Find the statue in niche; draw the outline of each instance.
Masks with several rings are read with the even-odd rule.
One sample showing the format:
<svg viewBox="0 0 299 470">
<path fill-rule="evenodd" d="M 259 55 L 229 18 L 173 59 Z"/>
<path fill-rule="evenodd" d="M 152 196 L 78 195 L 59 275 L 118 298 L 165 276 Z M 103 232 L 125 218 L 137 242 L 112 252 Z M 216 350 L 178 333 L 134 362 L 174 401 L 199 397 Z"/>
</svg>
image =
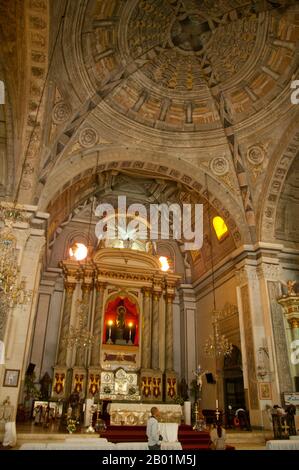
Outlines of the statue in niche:
<svg viewBox="0 0 299 470">
<path fill-rule="evenodd" d="M 122 305 L 120 305 L 117 309 L 117 315 L 116 324 L 117 328 L 122 329 L 122 331 L 125 327 L 125 322 L 126 308 Z"/>
<path fill-rule="evenodd" d="M 118 297 L 108 303 L 105 314 L 105 321 L 104 340 L 106 344 L 131 345 L 138 344 L 138 312 L 135 303 L 126 298 Z"/>
<path fill-rule="evenodd" d="M 117 309 L 116 321 L 115 323 L 116 327 L 115 334 L 115 338 L 116 342 L 120 344 L 122 342 L 126 343 L 126 328 L 125 321 L 126 313 L 126 309 L 123 305 L 119 305 Z"/>
</svg>

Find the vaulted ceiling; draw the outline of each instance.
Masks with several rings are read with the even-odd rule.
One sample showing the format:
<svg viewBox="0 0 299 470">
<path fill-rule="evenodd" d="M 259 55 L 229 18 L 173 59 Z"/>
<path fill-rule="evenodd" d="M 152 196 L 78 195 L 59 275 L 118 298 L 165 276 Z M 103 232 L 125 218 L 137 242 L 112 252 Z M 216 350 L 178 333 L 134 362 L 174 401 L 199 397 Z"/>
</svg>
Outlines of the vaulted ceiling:
<svg viewBox="0 0 299 470">
<path fill-rule="evenodd" d="M 71 213 L 76 205 L 94 191 L 101 173 L 113 170 L 153 178 L 161 177 L 186 186 L 200 200 L 208 200 L 212 207 L 225 218 L 236 244 L 275 239 L 274 228 L 278 202 L 289 170 L 297 154 L 299 146 L 298 120 L 299 106 L 293 105 L 290 99 L 290 84 L 298 75 L 299 6 L 297 1 L 203 0 L 85 0 L 81 2 L 32 0 L 24 5 L 24 23 L 15 25 L 13 2 L 4 2 L 9 12 L 9 20 L 3 29 L 10 48 L 14 48 L 22 36 L 26 51 L 23 57 L 24 83 L 14 89 L 23 91 L 20 129 L 7 137 L 15 144 L 14 159 L 18 170 L 22 175 L 21 183 L 10 187 L 18 190 L 18 201 L 37 204 L 41 210 L 54 210 L 55 201 L 66 201 L 61 211 Z M 6 73 L 14 76 L 16 82 L 21 69 L 11 67 Z M 14 195 L 7 184 L 6 199 Z M 17 99 L 10 99 L 15 111 Z M 10 113 L 6 105 L 6 117 Z"/>
</svg>

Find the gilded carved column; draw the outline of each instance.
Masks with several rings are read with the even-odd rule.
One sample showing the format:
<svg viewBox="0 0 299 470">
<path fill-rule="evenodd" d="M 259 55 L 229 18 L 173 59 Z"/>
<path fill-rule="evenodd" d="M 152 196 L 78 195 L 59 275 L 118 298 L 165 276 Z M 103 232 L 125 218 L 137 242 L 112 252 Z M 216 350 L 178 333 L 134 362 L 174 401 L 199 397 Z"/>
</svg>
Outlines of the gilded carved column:
<svg viewBox="0 0 299 470">
<path fill-rule="evenodd" d="M 88 328 L 89 311 L 90 301 L 90 296 L 93 286 L 92 278 L 87 281 L 84 279 L 81 287 L 82 291 L 82 297 L 81 304 L 79 308 L 81 308 L 81 316 L 79 316 L 79 327 L 82 331 L 86 331 Z M 76 366 L 83 367 L 85 361 L 84 361 L 87 351 L 84 345 L 79 344 L 77 348 L 76 355 Z M 78 310 L 77 313 L 78 316 Z"/>
<path fill-rule="evenodd" d="M 297 389 L 299 385 L 299 367 L 297 353 L 296 351 L 298 350 L 297 346 L 299 342 L 299 294 L 295 290 L 295 281 L 287 281 L 288 290 L 287 294 L 284 294 L 277 299 L 277 302 L 282 306 L 284 315 L 287 320 L 290 327 L 290 335 L 291 343 L 289 348 L 291 352 L 290 361 L 291 362 L 294 375 L 295 389 Z"/>
<path fill-rule="evenodd" d="M 144 297 L 143 306 L 143 313 L 142 336 L 142 369 L 149 369 L 151 366 L 151 289 L 145 287 L 143 290 Z"/>
<path fill-rule="evenodd" d="M 63 340 L 66 336 L 69 331 L 72 305 L 72 300 L 73 294 L 76 284 L 77 283 L 71 282 L 66 280 L 64 284 L 65 290 L 65 295 L 63 311 L 62 317 L 62 321 L 60 333 L 58 354 L 57 359 L 57 364 L 61 366 L 66 365 L 67 353 L 67 347 Z"/>
<path fill-rule="evenodd" d="M 166 371 L 173 371 L 173 303 L 174 295 L 168 293 L 165 295 L 166 305 L 166 325 L 165 332 L 166 330 L 165 349 L 165 365 Z"/>
<path fill-rule="evenodd" d="M 152 320 L 152 347 L 151 368 L 154 369 L 159 369 L 159 301 L 161 293 L 158 291 L 154 291 L 153 296 Z"/>
<path fill-rule="evenodd" d="M 94 343 L 92 348 L 91 361 L 91 365 L 95 366 L 99 365 L 100 359 L 101 332 L 102 328 L 103 308 L 103 299 L 106 283 L 100 282 L 96 282 L 96 296 L 95 309 L 93 329 Z"/>
</svg>

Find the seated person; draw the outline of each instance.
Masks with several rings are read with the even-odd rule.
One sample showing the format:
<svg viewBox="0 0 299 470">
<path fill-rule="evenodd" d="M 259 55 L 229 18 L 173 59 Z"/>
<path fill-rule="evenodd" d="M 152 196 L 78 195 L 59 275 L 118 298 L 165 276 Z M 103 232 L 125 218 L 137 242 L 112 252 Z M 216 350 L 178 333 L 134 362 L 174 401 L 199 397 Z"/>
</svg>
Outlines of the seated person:
<svg viewBox="0 0 299 470">
<path fill-rule="evenodd" d="M 220 422 L 217 422 L 213 427 L 210 433 L 211 446 L 210 444 L 210 446 L 212 450 L 225 450 L 226 448 L 226 442 L 225 444 L 226 438 L 226 434 L 225 429 L 221 426 Z"/>
</svg>

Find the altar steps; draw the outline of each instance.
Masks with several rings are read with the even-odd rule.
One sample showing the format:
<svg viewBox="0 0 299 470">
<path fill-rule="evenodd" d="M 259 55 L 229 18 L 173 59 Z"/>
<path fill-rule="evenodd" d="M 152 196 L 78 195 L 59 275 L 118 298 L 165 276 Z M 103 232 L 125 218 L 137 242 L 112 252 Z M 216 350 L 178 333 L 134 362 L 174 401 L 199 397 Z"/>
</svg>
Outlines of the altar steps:
<svg viewBox="0 0 299 470">
<path fill-rule="evenodd" d="M 101 437 L 105 437 L 109 441 L 114 443 L 125 442 L 147 442 L 146 431 L 146 426 L 108 426 L 107 430 L 101 433 Z M 193 431 L 191 426 L 183 425 L 179 426 L 178 439 L 182 446 L 183 450 L 209 450 L 209 433 L 203 432 Z"/>
</svg>

